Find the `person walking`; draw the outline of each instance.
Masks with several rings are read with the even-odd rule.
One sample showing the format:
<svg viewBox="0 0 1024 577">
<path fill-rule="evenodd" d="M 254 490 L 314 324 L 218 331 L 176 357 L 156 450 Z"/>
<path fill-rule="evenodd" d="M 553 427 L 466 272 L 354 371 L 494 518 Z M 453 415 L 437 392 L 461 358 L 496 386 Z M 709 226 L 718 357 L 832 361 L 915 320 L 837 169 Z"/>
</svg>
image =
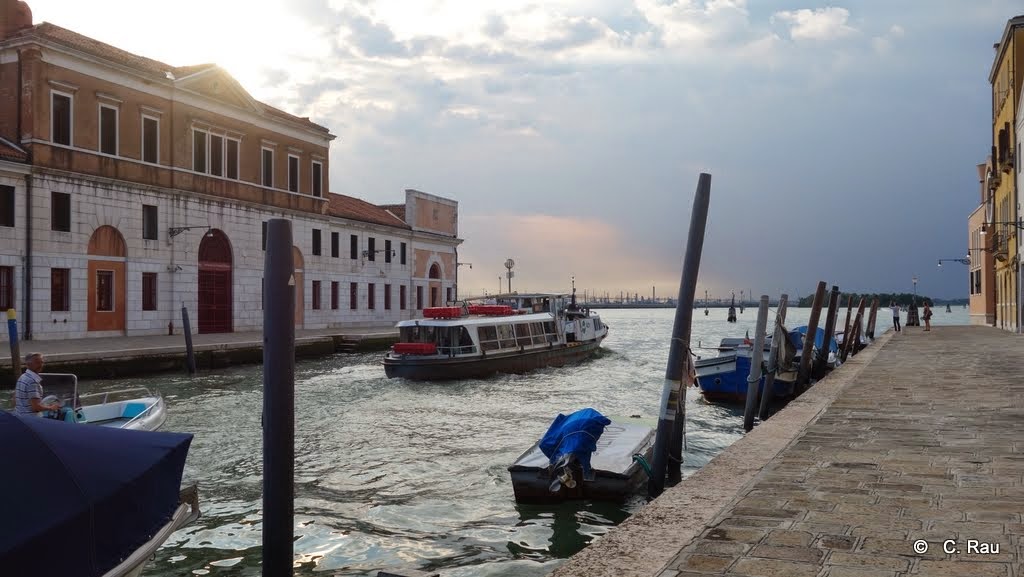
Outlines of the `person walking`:
<svg viewBox="0 0 1024 577">
<path fill-rule="evenodd" d="M 923 315 L 923 319 L 925 322 L 925 331 L 930 331 L 930 320 L 932 316 L 932 312 L 929 301 L 925 300 L 924 302 Z"/>
<path fill-rule="evenodd" d="M 894 301 L 890 301 L 890 306 L 893 316 L 893 323 L 895 332 L 901 332 L 900 319 L 900 307 Z"/>
</svg>

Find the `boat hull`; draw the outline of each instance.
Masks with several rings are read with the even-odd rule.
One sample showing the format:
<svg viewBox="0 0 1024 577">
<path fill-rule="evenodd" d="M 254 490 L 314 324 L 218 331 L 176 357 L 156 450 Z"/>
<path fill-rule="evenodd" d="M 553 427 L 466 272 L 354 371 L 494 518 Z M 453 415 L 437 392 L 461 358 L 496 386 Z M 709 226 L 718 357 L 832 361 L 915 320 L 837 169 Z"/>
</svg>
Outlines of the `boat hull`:
<svg viewBox="0 0 1024 577">
<path fill-rule="evenodd" d="M 704 397 L 709 400 L 727 402 L 745 402 L 748 388 L 747 381 L 750 371 L 751 361 L 750 357 L 739 355 L 727 355 L 697 361 L 696 365 L 697 377 L 697 383 Z M 772 388 L 774 397 L 787 397 L 793 395 L 793 383 L 776 379 Z M 758 384 L 759 395 L 763 390 L 764 377 L 762 376 Z"/>
<path fill-rule="evenodd" d="M 486 377 L 499 373 L 522 373 L 549 366 L 560 366 L 581 361 L 596 352 L 602 339 L 540 349 L 473 357 L 437 358 L 408 355 L 398 358 L 386 357 L 384 361 L 385 374 L 389 378 L 403 378 L 420 381 L 454 380 Z"/>
</svg>

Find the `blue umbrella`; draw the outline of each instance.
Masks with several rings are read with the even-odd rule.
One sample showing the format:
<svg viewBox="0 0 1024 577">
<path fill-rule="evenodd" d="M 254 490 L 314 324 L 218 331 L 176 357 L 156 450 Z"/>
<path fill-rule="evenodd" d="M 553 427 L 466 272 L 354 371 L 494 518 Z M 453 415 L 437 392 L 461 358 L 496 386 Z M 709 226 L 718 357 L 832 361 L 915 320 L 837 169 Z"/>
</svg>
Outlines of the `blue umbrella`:
<svg viewBox="0 0 1024 577">
<path fill-rule="evenodd" d="M 100 577 L 154 536 L 170 520 L 178 505 L 182 474 L 192 434 L 124 430 L 66 423 L 37 417 L 21 417 L 0 411 L 0 461 L 8 468 L 0 477 L 0 565 L 5 575 L 68 576 Z"/>
</svg>

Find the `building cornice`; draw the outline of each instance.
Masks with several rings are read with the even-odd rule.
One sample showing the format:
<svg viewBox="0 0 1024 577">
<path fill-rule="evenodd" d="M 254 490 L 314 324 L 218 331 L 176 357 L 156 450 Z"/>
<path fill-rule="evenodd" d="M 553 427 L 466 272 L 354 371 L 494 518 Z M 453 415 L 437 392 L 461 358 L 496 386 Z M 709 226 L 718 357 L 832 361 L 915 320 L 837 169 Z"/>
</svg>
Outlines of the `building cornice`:
<svg viewBox="0 0 1024 577">
<path fill-rule="evenodd" d="M 1016 28 L 1024 26 L 1024 15 L 1020 15 L 1008 20 L 1001 38 L 999 42 L 996 56 L 989 74 L 989 83 L 994 84 L 995 76 L 1004 57 L 1010 35 Z"/>
</svg>

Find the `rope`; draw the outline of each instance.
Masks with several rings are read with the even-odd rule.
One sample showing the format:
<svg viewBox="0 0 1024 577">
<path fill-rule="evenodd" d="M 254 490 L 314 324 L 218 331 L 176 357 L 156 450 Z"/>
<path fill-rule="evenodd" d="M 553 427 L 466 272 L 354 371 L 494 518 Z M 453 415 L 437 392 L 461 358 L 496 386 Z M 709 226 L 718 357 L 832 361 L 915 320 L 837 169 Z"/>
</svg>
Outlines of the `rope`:
<svg viewBox="0 0 1024 577">
<path fill-rule="evenodd" d="M 642 454 L 637 453 L 632 455 L 632 459 L 636 462 L 642 467 L 649 478 L 653 478 L 653 473 L 652 469 L 650 465 Z"/>
</svg>

